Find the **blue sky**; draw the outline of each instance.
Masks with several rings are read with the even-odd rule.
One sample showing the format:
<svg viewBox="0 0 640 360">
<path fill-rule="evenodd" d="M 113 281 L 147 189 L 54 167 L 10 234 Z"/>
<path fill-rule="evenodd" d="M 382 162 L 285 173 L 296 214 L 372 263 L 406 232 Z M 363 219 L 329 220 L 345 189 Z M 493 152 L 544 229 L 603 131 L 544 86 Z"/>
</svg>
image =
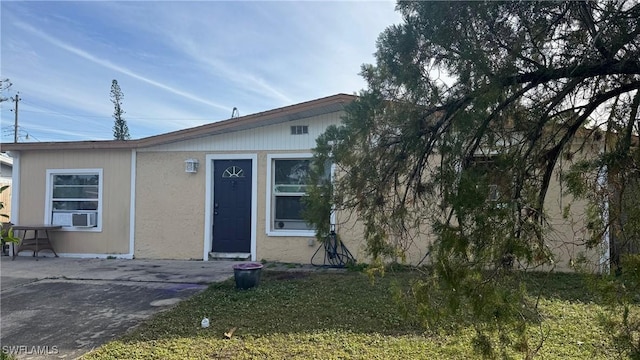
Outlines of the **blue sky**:
<svg viewBox="0 0 640 360">
<path fill-rule="evenodd" d="M 311 2 L 307 1 L 202 1 L 194 2 L 160 1 L 121 2 L 107 1 L 69 1 L 25 2 L 1 1 L 0 5 L 1 33 L 0 76 L 11 80 L 13 87 L 2 96 L 12 96 L 19 91 L 19 134 L 21 141 L 52 141 L 107 140 L 112 138 L 113 106 L 109 98 L 112 79 L 117 79 L 124 94 L 123 107 L 132 138 L 140 138 L 230 118 L 234 106 L 245 115 L 340 93 L 354 93 L 367 86 L 358 74 L 363 63 L 374 63 L 375 42 L 379 34 L 387 27 L 402 21 L 392 1 Z M 13 141 L 14 102 L 4 101 L 1 110 L 2 142 Z"/>
</svg>

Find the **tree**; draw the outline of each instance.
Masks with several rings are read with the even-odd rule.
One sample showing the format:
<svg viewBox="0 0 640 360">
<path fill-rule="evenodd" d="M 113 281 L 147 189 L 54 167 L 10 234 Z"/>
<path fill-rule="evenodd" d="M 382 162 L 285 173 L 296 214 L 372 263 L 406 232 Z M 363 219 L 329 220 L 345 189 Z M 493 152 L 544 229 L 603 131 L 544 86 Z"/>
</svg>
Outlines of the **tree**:
<svg viewBox="0 0 640 360">
<path fill-rule="evenodd" d="M 3 93 L 7 90 L 12 86 L 12 84 L 9 79 L 5 78 L 7 79 L 0 79 L 0 92 Z M 0 95 L 0 103 L 6 101 L 10 99 L 2 95 Z"/>
<path fill-rule="evenodd" d="M 111 101 L 114 105 L 114 111 L 113 116 L 115 120 L 114 123 L 113 130 L 114 140 L 129 140 L 130 138 L 128 127 L 123 115 L 125 112 L 122 108 L 122 102 L 124 95 L 121 90 L 118 84 L 117 80 L 113 79 L 111 87 L 111 96 L 110 94 Z"/>
<path fill-rule="evenodd" d="M 311 189 L 308 204 L 309 220 L 320 230 L 326 229 L 330 201 L 337 210 L 353 211 L 364 225 L 367 248 L 374 260 L 398 256 L 398 249 L 416 239 L 416 234 L 430 228 L 432 245 L 428 251 L 433 270 L 415 290 L 427 322 L 435 326 L 466 314 L 473 319 L 478 332 L 476 347 L 488 355 L 494 349 L 484 330 L 516 329 L 522 337 L 511 342 L 530 356 L 534 353 L 525 335 L 527 310 L 536 311 L 513 268 L 553 267 L 555 260 L 544 239 L 552 231 L 544 205 L 560 158 L 576 160 L 563 178 L 574 197 L 589 200 L 587 247 L 598 248 L 604 233 L 610 230 L 637 244 L 640 234 L 640 214 L 625 211 L 620 205 L 634 197 L 634 190 L 640 173 L 640 151 L 638 145 L 640 93 L 640 4 L 636 1 L 603 1 L 593 2 L 399 2 L 396 9 L 403 15 L 403 23 L 386 28 L 377 41 L 376 65 L 364 65 L 361 72 L 369 87 L 348 107 L 341 126 L 331 127 L 318 139 L 314 157 L 318 170 L 330 158 L 342 176 L 330 187 L 321 186 Z M 492 170 L 510 179 L 501 192 L 500 207 L 486 199 L 492 190 L 492 174 L 478 169 L 479 154 L 490 161 Z M 593 145 L 599 148 L 588 157 L 579 157 L 579 152 Z M 612 259 L 614 268 L 624 271 L 624 256 Z M 601 180 L 606 173 L 613 187 L 604 186 Z M 602 216 L 607 199 L 612 205 L 607 216 Z M 444 297 L 431 296 L 434 289 L 443 290 Z M 637 271 L 633 275 L 636 292 L 640 277 Z"/>
</svg>

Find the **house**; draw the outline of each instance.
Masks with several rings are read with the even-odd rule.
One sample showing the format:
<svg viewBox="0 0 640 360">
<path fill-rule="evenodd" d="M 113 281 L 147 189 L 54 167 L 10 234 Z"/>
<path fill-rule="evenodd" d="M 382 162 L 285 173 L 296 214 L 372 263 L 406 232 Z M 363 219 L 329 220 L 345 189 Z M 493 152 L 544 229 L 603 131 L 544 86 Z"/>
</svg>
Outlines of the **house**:
<svg viewBox="0 0 640 360">
<path fill-rule="evenodd" d="M 329 125 L 340 124 L 345 105 L 356 99 L 353 95 L 339 94 L 294 105 L 137 140 L 20 143 L 2 145 L 13 157 L 14 206 L 12 216 L 13 223 L 60 224 L 64 228 L 53 235 L 53 245 L 61 256 L 208 260 L 211 256 L 308 263 L 318 247 L 314 231 L 302 219 L 300 201 L 305 192 L 304 175 L 316 139 Z M 574 239 L 576 222 L 562 219 L 562 192 L 559 183 L 554 183 L 549 190 L 549 206 L 554 209 L 559 230 L 549 244 L 565 263 L 584 249 L 565 240 Z M 336 229 L 357 259 L 366 260 L 361 233 L 356 223 Z M 428 245 L 426 241 L 409 250 L 408 262 L 420 261 Z M 350 219 L 350 214 L 337 213 L 336 223 Z"/>
<path fill-rule="evenodd" d="M 125 141 L 48 142 L 3 144 L 3 150 L 10 151 L 14 161 L 14 195 L 17 199 L 12 218 L 14 223 L 31 224 L 61 224 L 64 228 L 52 235 L 54 247 L 61 256 L 175 259 L 208 259 L 211 255 L 307 263 L 316 249 L 314 229 L 309 229 L 300 216 L 300 199 L 304 192 L 301 175 L 310 158 L 317 137 L 331 124 L 339 124 L 344 106 L 353 100 L 355 96 L 340 94 L 290 106 L 142 139 Z"/>
<path fill-rule="evenodd" d="M 5 205 L 0 214 L 10 215 L 11 211 L 12 173 L 13 163 L 13 159 L 4 153 L 0 153 L 0 187 L 9 186 L 6 190 L 0 193 L 0 201 Z M 8 219 L 2 218 L 0 220 L 4 221 Z"/>
<path fill-rule="evenodd" d="M 12 175 L 13 159 L 6 154 L 4 153 L 0 153 L 0 182 L 5 183 L 10 183 L 12 179 Z"/>
</svg>

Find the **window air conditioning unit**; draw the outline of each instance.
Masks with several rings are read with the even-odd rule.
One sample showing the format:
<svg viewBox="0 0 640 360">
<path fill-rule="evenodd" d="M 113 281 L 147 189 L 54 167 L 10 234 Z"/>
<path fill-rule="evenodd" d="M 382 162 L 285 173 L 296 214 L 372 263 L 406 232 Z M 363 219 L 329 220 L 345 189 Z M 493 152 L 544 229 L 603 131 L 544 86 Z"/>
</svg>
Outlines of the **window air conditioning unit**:
<svg viewBox="0 0 640 360">
<path fill-rule="evenodd" d="M 72 224 L 72 214 L 70 213 L 66 213 L 54 212 L 52 218 L 52 225 L 71 226 Z"/>
<path fill-rule="evenodd" d="M 97 218 L 96 213 L 76 213 L 72 214 L 72 226 L 77 227 L 95 227 L 97 224 Z"/>
</svg>

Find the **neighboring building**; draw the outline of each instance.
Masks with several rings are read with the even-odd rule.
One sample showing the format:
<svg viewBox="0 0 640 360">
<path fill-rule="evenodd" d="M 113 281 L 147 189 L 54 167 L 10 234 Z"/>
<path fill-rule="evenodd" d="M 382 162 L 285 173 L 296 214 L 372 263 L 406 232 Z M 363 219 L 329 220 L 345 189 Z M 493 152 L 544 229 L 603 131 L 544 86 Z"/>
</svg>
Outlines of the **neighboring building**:
<svg viewBox="0 0 640 360">
<path fill-rule="evenodd" d="M 11 215 L 11 205 L 12 179 L 13 159 L 4 153 L 0 153 L 0 187 L 9 186 L 6 190 L 0 193 L 0 201 L 5 205 L 0 214 Z M 9 219 L 2 217 L 0 221 L 8 221 Z"/>
<path fill-rule="evenodd" d="M 314 240 L 315 231 L 307 227 L 300 215 L 300 200 L 306 191 L 302 179 L 317 137 L 330 125 L 339 125 L 346 105 L 356 98 L 351 95 L 340 94 L 281 108 L 137 140 L 21 143 L 2 145 L 14 156 L 14 195 L 17 199 L 12 218 L 13 223 L 63 224 L 63 231 L 53 234 L 53 245 L 61 256 L 208 260 L 211 255 L 288 262 L 308 263 L 319 245 Z M 557 230 L 548 243 L 564 264 L 584 249 L 573 241 L 580 235 L 575 231 L 577 222 L 562 218 L 563 204 L 560 185 L 556 181 L 549 190 L 548 203 Z M 361 231 L 350 215 L 338 213 L 335 221 L 340 224 L 350 218 L 351 224 L 338 227 L 338 234 L 358 260 L 366 261 Z M 408 261 L 415 263 L 422 258 L 428 245 L 426 240 L 409 250 Z"/>
<path fill-rule="evenodd" d="M 0 181 L 3 182 L 8 182 L 10 183 L 12 179 L 13 159 L 6 154 L 4 153 L 0 153 Z"/>
</svg>

